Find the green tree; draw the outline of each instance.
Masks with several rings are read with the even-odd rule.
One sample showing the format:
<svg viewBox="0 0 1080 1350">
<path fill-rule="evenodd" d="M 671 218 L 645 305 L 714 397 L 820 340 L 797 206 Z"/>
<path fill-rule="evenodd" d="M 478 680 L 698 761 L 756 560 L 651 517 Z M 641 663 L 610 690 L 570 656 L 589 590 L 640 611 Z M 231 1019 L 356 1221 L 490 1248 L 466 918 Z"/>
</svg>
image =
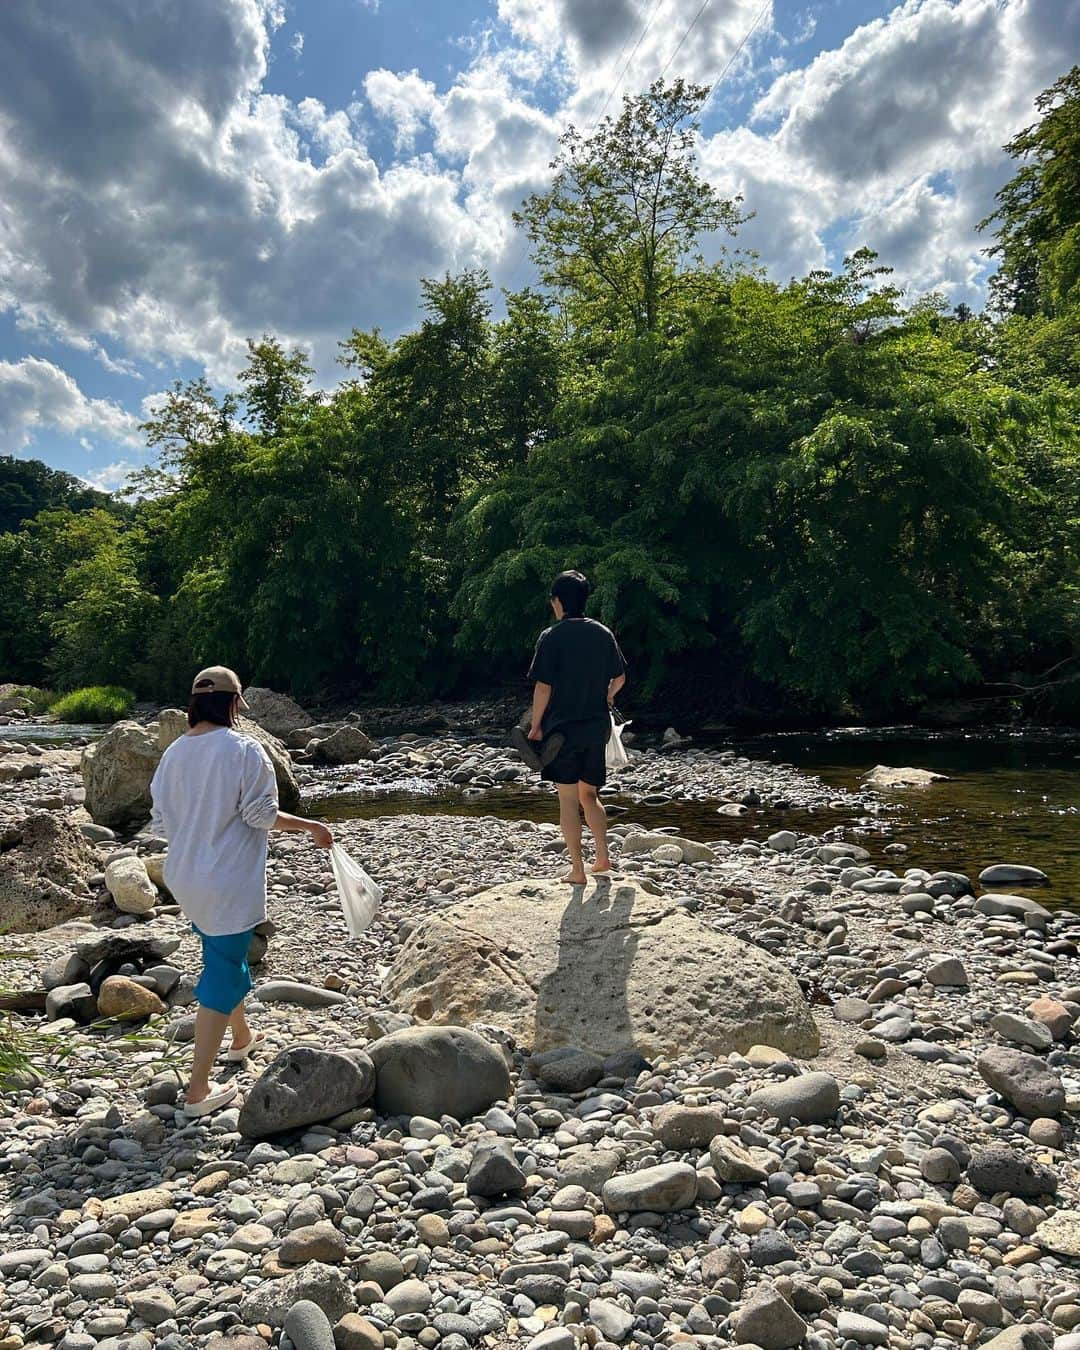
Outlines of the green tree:
<svg viewBox="0 0 1080 1350">
<path fill-rule="evenodd" d="M 997 208 L 979 227 L 994 226 L 995 244 L 987 251 L 1001 261 L 991 286 L 999 311 L 1030 317 L 1040 313 L 1051 318 L 1076 307 L 1080 297 L 1080 65 L 1075 66 L 1035 100 L 1040 119 L 1020 132 L 1004 148 L 1022 164 L 996 196 Z"/>
<path fill-rule="evenodd" d="M 315 372 L 305 352 L 296 346 L 288 353 L 277 337 L 264 335 L 259 343 L 248 338 L 248 363 L 239 373 L 238 378 L 245 390 L 243 398 L 249 420 L 263 436 L 278 435 L 284 428 L 286 419 L 314 397 L 308 389 Z"/>
<path fill-rule="evenodd" d="M 572 126 L 561 136 L 551 188 L 531 196 L 515 216 L 533 245 L 533 254 L 545 282 L 573 312 L 575 324 L 588 328 L 627 329 L 639 335 L 655 332 L 681 293 L 700 279 L 687 265 L 703 235 L 722 229 L 732 233 L 743 219 L 735 203 L 721 198 L 701 174 L 694 157 L 699 113 L 709 91 L 678 79 L 669 85 L 657 80 L 645 95 L 624 98 L 619 118 L 606 117 L 588 138 Z"/>
</svg>

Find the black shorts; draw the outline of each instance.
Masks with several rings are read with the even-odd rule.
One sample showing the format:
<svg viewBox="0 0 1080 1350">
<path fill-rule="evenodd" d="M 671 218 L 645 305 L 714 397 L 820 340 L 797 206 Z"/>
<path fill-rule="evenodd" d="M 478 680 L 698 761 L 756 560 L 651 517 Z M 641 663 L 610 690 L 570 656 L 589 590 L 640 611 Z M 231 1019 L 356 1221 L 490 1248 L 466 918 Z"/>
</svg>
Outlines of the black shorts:
<svg viewBox="0 0 1080 1350">
<path fill-rule="evenodd" d="M 581 747 L 565 746 L 542 772 L 542 779 L 558 784 L 567 785 L 583 782 L 599 789 L 606 783 L 606 744 L 596 743 Z"/>
</svg>

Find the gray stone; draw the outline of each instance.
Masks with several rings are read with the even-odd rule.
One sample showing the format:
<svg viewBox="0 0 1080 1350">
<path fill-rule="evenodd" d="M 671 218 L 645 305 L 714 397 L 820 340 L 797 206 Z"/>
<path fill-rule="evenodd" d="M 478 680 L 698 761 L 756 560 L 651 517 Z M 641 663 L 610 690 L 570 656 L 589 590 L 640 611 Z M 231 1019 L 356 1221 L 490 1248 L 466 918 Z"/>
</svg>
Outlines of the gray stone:
<svg viewBox="0 0 1080 1350">
<path fill-rule="evenodd" d="M 491 1144 L 480 1144 L 475 1150 L 466 1180 L 466 1188 L 469 1194 L 492 1197 L 522 1190 L 526 1181 L 526 1175 L 515 1159 L 510 1143 L 504 1139 Z"/>
<path fill-rule="evenodd" d="M 602 1190 L 602 1200 L 610 1213 L 636 1212 L 667 1213 L 691 1208 L 695 1204 L 697 1192 L 697 1175 L 693 1167 L 686 1163 L 674 1162 L 646 1168 L 633 1173 L 616 1176 L 605 1183 Z"/>
<path fill-rule="evenodd" d="M 389 1115 L 441 1117 L 444 1113 L 462 1121 L 481 1114 L 497 1101 L 510 1097 L 510 1075 L 503 1052 L 483 1037 L 460 1026 L 408 1027 L 372 1042 L 367 1049 L 376 1070 L 375 1105 L 380 1114 Z"/>
<path fill-rule="evenodd" d="M 802 1343 L 808 1330 L 806 1323 L 772 1284 L 762 1284 L 757 1287 L 751 1296 L 736 1312 L 733 1319 L 734 1341 L 740 1345 L 756 1345 L 765 1350 L 791 1350 Z"/>
<path fill-rule="evenodd" d="M 286 1050 L 268 1065 L 249 1092 L 240 1111 L 239 1130 L 249 1138 L 262 1138 L 334 1118 L 363 1106 L 370 1100 L 375 1086 L 375 1069 L 369 1057 L 359 1050 L 344 1054 L 302 1046 Z"/>
<path fill-rule="evenodd" d="M 656 1111 L 652 1121 L 652 1128 L 666 1148 L 680 1150 L 708 1148 L 712 1140 L 724 1131 L 725 1113 L 722 1105 L 696 1107 L 686 1106 L 679 1103 L 670 1103 Z"/>
<path fill-rule="evenodd" d="M 988 1085 L 1003 1096 L 1020 1114 L 1031 1120 L 1043 1117 L 1056 1118 L 1062 1114 L 1065 1106 L 1065 1093 L 1059 1076 L 1036 1057 L 1011 1049 L 995 1046 L 984 1051 L 977 1061 L 978 1071 Z"/>
<path fill-rule="evenodd" d="M 1029 1198 L 1057 1194 L 1058 1177 L 1050 1167 L 1024 1155 L 1006 1143 L 993 1143 L 973 1150 L 967 1170 L 968 1178 L 972 1186 L 989 1196 L 1004 1192 L 1014 1196 Z"/>
<path fill-rule="evenodd" d="M 300 982 L 283 979 L 268 980 L 254 989 L 254 997 L 262 1002 L 269 1003 L 277 1002 L 288 1003 L 310 1008 L 337 1006 L 348 1002 L 347 996 L 343 993 Z"/>
<path fill-rule="evenodd" d="M 244 699 L 248 704 L 247 717 L 273 736 L 283 739 L 295 730 L 313 726 L 313 718 L 289 696 L 264 687 L 250 687 L 244 690 Z"/>
<path fill-rule="evenodd" d="M 535 1056 L 530 1061 L 530 1067 L 542 1083 L 556 1091 L 572 1093 L 582 1091 L 596 1084 L 604 1074 L 604 1059 L 591 1052 L 568 1047 L 565 1051 L 558 1050 Z"/>
<path fill-rule="evenodd" d="M 605 1340 L 617 1343 L 624 1341 L 632 1332 L 634 1320 L 633 1315 L 613 1300 L 594 1297 L 588 1304 L 588 1319 L 601 1333 Z"/>
<path fill-rule="evenodd" d="M 926 972 L 926 979 L 935 986 L 944 986 L 965 987 L 970 983 L 964 966 L 960 959 L 954 956 L 941 956 L 934 960 Z"/>
<path fill-rule="evenodd" d="M 978 913 L 994 917 L 1006 916 L 1034 922 L 1043 927 L 1050 921 L 1051 914 L 1045 907 L 1025 897 L 1008 894 L 989 893 L 980 897 L 975 903 L 975 909 Z"/>
<path fill-rule="evenodd" d="M 1051 1350 L 1051 1343 L 1040 1331 L 1037 1327 L 1030 1325 L 1016 1325 L 1006 1329 L 982 1344 L 981 1350 Z"/>
<path fill-rule="evenodd" d="M 94 1020 L 97 1014 L 97 1000 L 88 983 L 81 982 L 76 984 L 56 987 L 46 995 L 46 1013 L 48 1018 L 53 1021 L 69 1017 L 81 1022 L 88 1023 Z"/>
<path fill-rule="evenodd" d="M 273 1327 L 282 1327 L 291 1308 L 301 1301 L 309 1301 L 317 1305 L 333 1324 L 354 1308 L 351 1281 L 337 1268 L 313 1262 L 277 1280 L 265 1281 L 245 1296 L 239 1305 L 241 1318 L 248 1326 L 263 1322 Z"/>
<path fill-rule="evenodd" d="M 657 847 L 674 846 L 680 849 L 682 861 L 689 863 L 712 862 L 716 860 L 716 853 L 708 846 L 682 837 L 652 832 L 630 832 L 623 839 L 621 854 L 624 858 L 643 853 L 652 853 Z"/>
<path fill-rule="evenodd" d="M 995 864 L 984 869 L 979 875 L 979 882 L 986 886 L 1009 885 L 1036 885 L 1046 883 L 1050 878 L 1038 868 L 1016 864 Z"/>
<path fill-rule="evenodd" d="M 852 1340 L 861 1345 L 887 1345 L 889 1341 L 889 1330 L 888 1326 L 869 1317 L 847 1310 L 840 1310 L 837 1320 L 837 1330 L 841 1340 Z"/>
<path fill-rule="evenodd" d="M 1047 1026 L 1032 1019 L 1008 1012 L 1000 1012 L 993 1017 L 990 1024 L 993 1031 L 1003 1039 L 1015 1044 L 1036 1050 L 1048 1050 L 1053 1044 L 1053 1034 Z"/>
<path fill-rule="evenodd" d="M 793 1118 L 804 1124 L 823 1124 L 833 1119 L 840 1106 L 839 1084 L 831 1074 L 819 1071 L 796 1076 L 757 1090 L 750 1095 L 747 1102 L 769 1116 L 776 1117 L 783 1121 Z"/>
<path fill-rule="evenodd" d="M 763 1182 L 767 1176 L 766 1170 L 756 1161 L 751 1153 L 735 1140 L 724 1135 L 718 1135 L 712 1139 L 710 1146 L 710 1158 L 717 1177 L 726 1182 L 752 1185 Z"/>
<path fill-rule="evenodd" d="M 310 1300 L 301 1300 L 292 1306 L 285 1317 L 284 1330 L 297 1350 L 335 1350 L 335 1340 L 332 1324 L 322 1308 Z"/>
<path fill-rule="evenodd" d="M 316 760 L 333 765 L 347 765 L 370 759 L 375 746 L 371 739 L 356 726 L 346 725 L 333 732 L 328 737 L 312 740 L 307 747 Z"/>
</svg>

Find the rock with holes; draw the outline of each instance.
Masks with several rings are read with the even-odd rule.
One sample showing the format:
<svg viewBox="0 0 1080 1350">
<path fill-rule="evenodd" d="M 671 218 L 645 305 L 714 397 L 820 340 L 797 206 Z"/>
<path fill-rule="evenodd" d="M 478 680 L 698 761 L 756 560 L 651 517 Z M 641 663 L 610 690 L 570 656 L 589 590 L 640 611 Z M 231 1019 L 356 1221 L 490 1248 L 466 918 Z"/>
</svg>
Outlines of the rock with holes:
<svg viewBox="0 0 1080 1350">
<path fill-rule="evenodd" d="M 0 930 L 9 933 L 41 932 L 76 917 L 90 916 L 96 904 L 87 880 L 100 869 L 100 860 L 94 848 L 82 835 L 76 824 L 61 816 L 41 812 L 0 832 Z"/>
<path fill-rule="evenodd" d="M 808 1004 L 787 967 L 762 949 L 716 931 L 690 915 L 670 897 L 655 895 L 628 879 L 604 883 L 582 893 L 547 880 L 526 880 L 495 887 L 431 916 L 411 933 L 386 977 L 382 991 L 389 1001 L 420 1020 L 465 1025 L 480 1021 L 504 1028 L 521 1044 L 541 1050 L 570 1045 L 605 1056 L 632 1048 L 649 1057 L 703 1055 L 715 1057 L 766 1043 L 797 1057 L 811 1057 L 819 1048 L 818 1033 Z"/>
<path fill-rule="evenodd" d="M 347 1054 L 300 1046 L 285 1051 L 269 1064 L 249 1092 L 240 1113 L 239 1126 L 241 1133 L 250 1138 L 264 1138 L 308 1125 L 331 1120 L 365 1105 L 371 1098 L 375 1085 L 375 1071 L 371 1059 L 361 1051 L 351 1051 Z"/>
</svg>

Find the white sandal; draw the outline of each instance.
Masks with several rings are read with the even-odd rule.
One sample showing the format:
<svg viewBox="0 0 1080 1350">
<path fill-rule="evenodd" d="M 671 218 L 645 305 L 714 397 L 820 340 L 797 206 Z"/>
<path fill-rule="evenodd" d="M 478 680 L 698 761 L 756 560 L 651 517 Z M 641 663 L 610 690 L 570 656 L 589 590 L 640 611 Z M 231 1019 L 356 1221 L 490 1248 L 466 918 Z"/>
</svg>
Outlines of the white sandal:
<svg viewBox="0 0 1080 1350">
<path fill-rule="evenodd" d="M 209 1095 L 196 1103 L 185 1103 L 183 1110 L 185 1116 L 192 1119 L 204 1117 L 231 1105 L 237 1097 L 238 1093 L 236 1083 L 231 1081 L 221 1085 L 211 1082 Z"/>
<path fill-rule="evenodd" d="M 265 1044 L 266 1034 L 262 1031 L 255 1031 L 249 1041 L 241 1048 L 231 1048 L 225 1053 L 224 1057 L 227 1062 L 239 1064 L 245 1063 L 251 1055 Z"/>
</svg>

